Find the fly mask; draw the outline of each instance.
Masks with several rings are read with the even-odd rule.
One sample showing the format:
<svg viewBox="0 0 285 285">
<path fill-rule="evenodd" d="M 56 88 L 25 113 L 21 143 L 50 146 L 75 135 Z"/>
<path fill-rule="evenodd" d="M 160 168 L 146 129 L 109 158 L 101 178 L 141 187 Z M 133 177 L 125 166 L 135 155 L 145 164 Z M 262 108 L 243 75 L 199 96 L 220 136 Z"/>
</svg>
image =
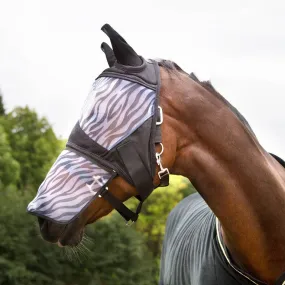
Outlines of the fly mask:
<svg viewBox="0 0 285 285">
<path fill-rule="evenodd" d="M 105 53 L 110 67 L 101 73 L 96 79 L 84 105 L 80 118 L 71 132 L 65 148 L 54 163 L 40 187 L 36 196 L 28 206 L 28 212 L 37 216 L 59 223 L 65 224 L 69 223 L 79 216 L 86 207 L 95 199 L 105 199 L 128 221 L 136 221 L 138 217 L 143 202 L 154 189 L 153 180 L 156 173 L 156 165 L 160 166 L 159 177 L 161 182 L 160 186 L 167 186 L 169 181 L 169 172 L 167 168 L 163 168 L 161 162 L 161 155 L 163 151 L 160 126 L 163 121 L 163 114 L 159 104 L 160 77 L 158 63 L 151 60 L 147 61 L 139 56 L 135 52 L 119 34 L 107 24 L 101 28 L 110 38 L 113 50 L 104 42 L 101 47 Z M 108 183 L 118 175 L 123 177 L 127 182 L 136 187 L 138 194 L 137 198 L 140 202 L 136 212 L 132 212 L 120 201 L 108 191 Z M 161 144 L 161 153 L 156 153 L 155 144 Z M 127 61 L 127 65 L 122 61 L 123 56 Z"/>
</svg>

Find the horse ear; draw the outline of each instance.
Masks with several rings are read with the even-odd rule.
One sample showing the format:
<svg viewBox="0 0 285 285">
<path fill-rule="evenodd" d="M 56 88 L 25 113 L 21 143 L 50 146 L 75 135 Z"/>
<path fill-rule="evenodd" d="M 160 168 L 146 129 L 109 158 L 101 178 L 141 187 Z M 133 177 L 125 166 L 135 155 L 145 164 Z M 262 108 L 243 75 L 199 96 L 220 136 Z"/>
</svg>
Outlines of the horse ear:
<svg viewBox="0 0 285 285">
<path fill-rule="evenodd" d="M 109 45 L 107 43 L 103 42 L 101 45 L 101 49 L 105 54 L 109 67 L 113 66 L 116 60 L 116 59 L 115 55 L 113 51 Z"/>
<path fill-rule="evenodd" d="M 125 41 L 123 37 L 118 34 L 109 24 L 105 24 L 101 29 L 104 33 L 105 32 L 110 39 L 114 53 L 115 57 L 120 64 L 124 65 L 135 66 L 139 66 L 142 64 L 142 60 L 129 44 Z"/>
</svg>

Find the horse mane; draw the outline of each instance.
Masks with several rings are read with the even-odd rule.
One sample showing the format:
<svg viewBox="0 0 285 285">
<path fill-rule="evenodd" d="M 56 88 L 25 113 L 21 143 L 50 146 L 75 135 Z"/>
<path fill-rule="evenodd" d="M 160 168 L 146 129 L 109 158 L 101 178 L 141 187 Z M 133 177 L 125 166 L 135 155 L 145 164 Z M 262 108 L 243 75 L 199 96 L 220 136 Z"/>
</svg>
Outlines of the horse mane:
<svg viewBox="0 0 285 285">
<path fill-rule="evenodd" d="M 211 80 L 205 81 L 200 81 L 196 75 L 193 72 L 189 74 L 184 71 L 179 65 L 172 61 L 168 60 L 158 59 L 160 60 L 156 60 L 159 66 L 163 68 L 167 71 L 170 72 L 174 72 L 176 71 L 181 72 L 185 74 L 188 74 L 190 78 L 200 85 L 209 92 L 217 97 L 227 105 L 231 110 L 239 119 L 249 130 L 255 137 L 255 134 L 252 129 L 248 122 L 242 114 L 228 101 L 215 89 L 210 81 Z"/>
<path fill-rule="evenodd" d="M 189 75 L 190 78 L 207 90 L 212 94 L 213 94 L 225 103 L 231 110 L 248 129 L 255 137 L 255 134 L 250 126 L 248 122 L 242 114 L 233 106 L 215 89 L 210 81 L 211 80 L 205 81 L 200 81 L 196 75 L 192 72 Z M 178 64 L 169 60 L 158 60 L 157 62 L 159 66 L 163 68 L 167 71 L 169 72 L 173 72 L 177 71 L 182 73 L 187 74 Z M 285 161 L 276 155 L 271 153 L 268 153 L 273 157 L 285 168 Z"/>
<path fill-rule="evenodd" d="M 273 157 L 285 168 L 285 161 L 278 156 L 272 153 L 269 154 Z"/>
<path fill-rule="evenodd" d="M 186 73 L 178 64 L 170 60 L 158 59 L 154 60 L 157 62 L 159 66 L 164 68 L 166 71 L 171 72 L 176 71 L 174 70 L 184 73 Z"/>
</svg>

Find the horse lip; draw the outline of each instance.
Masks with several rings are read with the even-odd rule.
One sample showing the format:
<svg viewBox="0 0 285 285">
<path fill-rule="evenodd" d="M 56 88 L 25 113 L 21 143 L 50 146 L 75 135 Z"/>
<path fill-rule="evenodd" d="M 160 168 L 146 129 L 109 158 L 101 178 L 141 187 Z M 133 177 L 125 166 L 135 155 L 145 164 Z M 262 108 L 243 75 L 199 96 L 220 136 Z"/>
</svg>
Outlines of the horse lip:
<svg viewBox="0 0 285 285">
<path fill-rule="evenodd" d="M 56 243 L 57 241 L 64 231 L 66 226 L 62 225 L 58 225 L 53 223 L 50 221 L 39 218 L 39 222 L 40 232 L 43 239 L 48 242 L 52 243 Z"/>
<path fill-rule="evenodd" d="M 66 236 L 60 237 L 58 241 L 57 240 L 57 245 L 62 248 L 68 246 L 72 247 L 76 247 L 82 240 L 82 236 L 81 232 L 76 235 L 77 236 L 72 236 L 67 238 Z"/>
<path fill-rule="evenodd" d="M 66 226 L 62 232 L 58 239 L 57 244 L 60 247 L 71 246 L 76 246 L 81 242 L 83 234 L 83 229 L 77 230 L 76 229 L 76 224 L 71 223 L 67 225 Z"/>
</svg>

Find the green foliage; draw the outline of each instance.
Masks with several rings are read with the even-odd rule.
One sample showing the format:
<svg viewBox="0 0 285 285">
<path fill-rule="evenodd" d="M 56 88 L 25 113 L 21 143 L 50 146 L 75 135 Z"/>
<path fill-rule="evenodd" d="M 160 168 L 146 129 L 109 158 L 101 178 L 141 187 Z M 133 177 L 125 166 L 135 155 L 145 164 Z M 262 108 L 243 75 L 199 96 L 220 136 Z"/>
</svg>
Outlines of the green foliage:
<svg viewBox="0 0 285 285">
<path fill-rule="evenodd" d="M 87 267 L 92 277 L 96 276 L 96 278 L 102 282 L 97 284 L 126 284 L 131 285 L 140 284 L 144 285 L 153 284 L 155 282 L 153 273 L 155 265 L 152 255 L 146 245 L 143 237 L 133 228 L 127 228 L 124 221 L 122 219 L 118 214 L 113 214 L 110 218 L 106 218 L 102 221 L 89 228 L 88 235 L 94 240 L 94 244 L 92 248 L 92 259 L 88 261 Z"/>
<path fill-rule="evenodd" d="M 79 253 L 80 257 L 72 251 L 66 253 L 63 249 L 45 242 L 41 239 L 35 217 L 24 213 L 27 205 L 33 195 L 33 193 L 1 188 L 0 208 L 0 285 L 30 285 L 34 284 L 41 285 L 79 285 L 83 284 L 92 285 L 148 285 L 157 284 L 161 241 L 164 231 L 165 220 L 169 212 L 183 196 L 183 191 L 190 187 L 185 177 L 171 176 L 171 186 L 164 188 L 158 188 L 150 197 L 145 206 L 138 222 L 132 227 L 126 227 L 122 218 L 115 212 L 101 221 L 88 227 L 87 234 L 92 241 L 85 242 L 85 246 L 89 248 L 83 253 Z M 69 260 L 70 255 L 73 255 L 73 261 Z"/>
<path fill-rule="evenodd" d="M 16 184 L 19 180 L 20 166 L 18 162 L 13 158 L 12 154 L 12 150 L 9 144 L 6 132 L 5 132 L 3 127 L 0 124 L 0 185 L 7 186 L 11 184 Z"/>
<path fill-rule="evenodd" d="M 156 270 L 155 274 L 158 280 L 159 266 L 159 261 L 161 253 L 162 242 L 164 235 L 167 216 L 177 203 L 187 196 L 196 191 L 187 178 L 181 176 L 171 175 L 170 178 L 170 183 L 168 187 L 161 187 L 154 190 L 154 191 L 148 198 L 144 204 L 139 218 L 135 225 L 137 231 L 141 232 L 146 239 L 148 247 L 153 254 L 156 260 L 157 264 Z M 137 202 L 133 199 L 126 203 L 134 210 Z"/>
<path fill-rule="evenodd" d="M 3 100 L 2 94 L 0 89 L 0 116 L 4 116 L 5 114 L 5 110 Z"/>
<path fill-rule="evenodd" d="M 178 202 L 195 191 L 194 187 L 190 184 L 188 179 L 182 176 L 170 175 L 170 182 L 169 186 L 165 187 L 160 187 L 154 190 L 154 191 L 148 198 L 143 205 L 140 217 L 136 224 L 136 229 L 144 234 L 148 241 L 149 246 L 152 250 L 155 255 L 160 255 L 160 247 L 161 243 L 164 233 L 166 220 L 168 215 Z M 133 209 L 135 209 L 137 202 L 133 197 L 131 200 L 127 202 L 127 205 Z"/>
<path fill-rule="evenodd" d="M 92 242 L 88 242 L 80 249 L 81 255 L 81 262 L 78 261 L 78 253 L 73 253 L 74 249 L 66 252 L 54 245 L 48 244 L 41 239 L 38 226 L 35 217 L 26 214 L 26 206 L 33 197 L 36 190 L 59 153 L 65 147 L 66 141 L 56 137 L 48 121 L 44 118 L 39 118 L 36 112 L 28 108 L 16 108 L 6 115 L 0 93 L 0 217 L 0 285 L 99 285 L 150 285 L 158 283 L 159 262 L 162 240 L 164 235 L 166 219 L 169 213 L 181 199 L 195 191 L 187 179 L 180 176 L 171 176 L 169 187 L 157 188 L 145 202 L 138 222 L 131 227 L 125 227 L 123 219 L 115 212 L 101 221 L 88 227 L 87 232 Z M 137 202 L 134 198 L 126 203 L 134 209 Z M 69 260 L 72 255 L 74 260 Z"/>
<path fill-rule="evenodd" d="M 50 284 L 57 285 L 72 284 L 115 285 L 144 285 L 155 284 L 153 270 L 155 267 L 154 261 L 150 252 L 146 246 L 143 237 L 133 228 L 126 228 L 122 220 L 118 215 L 114 215 L 101 221 L 94 225 L 90 225 L 87 231 L 89 239 L 93 240 L 85 245 L 90 249 L 81 255 L 80 262 L 77 254 L 73 254 L 73 261 L 68 260 L 63 250 L 54 245 L 46 243 L 39 238 L 38 226 L 35 223 L 35 218 L 27 214 L 24 214 L 27 203 L 32 197 L 26 192 L 0 189 L 1 193 L 0 208 L 0 259 L 0 284 L 3 285 L 46 285 Z"/>
<path fill-rule="evenodd" d="M 56 137 L 51 127 L 45 118 L 39 118 L 36 112 L 27 107 L 23 108 L 16 108 L 5 116 L 4 126 L 8 135 L 13 157 L 20 163 L 20 184 L 21 188 L 26 188 L 37 189 L 37 188 L 44 178 L 48 170 L 58 154 L 60 149 L 61 143 Z"/>
<path fill-rule="evenodd" d="M 156 189 L 150 196 L 146 201 L 143 207 L 142 212 L 139 219 L 137 223 L 137 229 L 142 232 L 146 236 L 149 241 L 148 243 L 153 252 L 157 255 L 160 254 L 160 247 L 162 239 L 164 234 L 165 228 L 165 223 L 168 215 L 178 202 L 183 199 L 183 191 L 188 188 L 189 183 L 187 179 L 181 176 L 170 175 L 170 185 L 167 187 L 161 187 Z"/>
</svg>

